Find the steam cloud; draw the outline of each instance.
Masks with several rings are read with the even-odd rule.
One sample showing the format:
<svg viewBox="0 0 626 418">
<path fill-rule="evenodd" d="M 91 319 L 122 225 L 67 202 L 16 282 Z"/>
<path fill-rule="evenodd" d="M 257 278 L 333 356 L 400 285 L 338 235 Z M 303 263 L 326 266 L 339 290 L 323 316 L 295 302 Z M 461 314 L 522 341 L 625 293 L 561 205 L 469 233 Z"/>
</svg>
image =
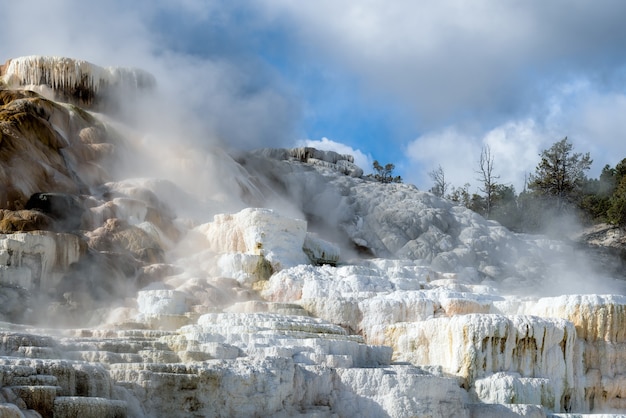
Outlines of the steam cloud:
<svg viewBox="0 0 626 418">
<path fill-rule="evenodd" d="M 4 59 L 31 54 L 72 56 L 107 65 L 134 66 L 148 70 L 156 76 L 165 101 L 166 114 L 182 107 L 187 125 L 199 124 L 202 133 L 236 147 L 252 148 L 287 145 L 295 139 L 310 137 L 319 113 L 326 119 L 329 132 L 318 133 L 367 154 L 376 150 L 375 160 L 395 163 L 400 176 L 426 190 L 432 185 L 427 173 L 441 164 L 457 187 L 474 180 L 474 165 L 462 170 L 450 162 L 468 158 L 457 150 L 472 151 L 477 160 L 482 145 L 490 144 L 496 161 L 501 163 L 503 181 L 520 187 L 525 173 L 535 169 L 537 152 L 567 135 L 578 149 L 591 152 L 596 162 L 591 174 L 596 176 L 604 164 L 615 165 L 626 152 L 626 146 L 619 138 L 625 127 L 621 115 L 626 102 L 620 88 L 626 59 L 623 47 L 626 32 L 620 20 L 626 6 L 618 1 L 607 0 L 601 4 L 533 1 L 516 6 L 486 2 L 471 6 L 453 0 L 425 5 L 408 1 L 356 3 L 326 0 L 304 5 L 272 0 L 243 5 L 239 2 L 188 0 L 174 6 L 164 2 L 96 2 L 27 0 L 3 8 L 2 34 Z M 381 111 L 384 139 L 368 133 L 370 114 L 358 116 L 349 110 L 366 101 L 366 110 Z M 346 116 L 355 117 L 353 134 L 342 131 L 346 138 L 333 133 L 333 125 L 345 123 Z M 391 118 L 385 110 L 390 102 L 405 115 Z M 363 147 L 364 138 L 373 143 Z"/>
<path fill-rule="evenodd" d="M 617 122 L 601 130 L 602 120 L 593 106 L 566 107 L 564 103 L 575 95 L 589 97 L 598 108 L 623 108 L 623 95 L 602 95 L 595 90 L 604 82 L 587 82 L 588 60 L 600 60 L 609 80 L 615 80 L 614 63 L 602 60 L 613 54 L 620 56 L 613 39 L 626 37 L 626 31 L 614 21 L 619 14 L 589 13 L 588 9 L 548 6 L 548 14 L 534 2 L 522 7 L 527 15 L 519 22 L 518 11 L 502 7 L 495 11 L 500 21 L 511 23 L 507 41 L 500 44 L 492 34 L 501 32 L 484 7 L 451 16 L 446 6 L 387 5 L 377 1 L 362 9 L 331 2 L 295 6 L 279 2 L 264 2 L 251 7 L 249 16 L 240 17 L 238 3 L 187 1 L 175 8 L 165 3 L 135 2 L 132 6 L 120 1 L 87 3 L 74 0 L 55 2 L 23 1 L 6 8 L 5 23 L 0 29 L 6 59 L 29 54 L 72 56 L 100 64 L 140 67 L 154 74 L 159 86 L 154 94 L 123 105 L 124 118 L 131 122 L 132 130 L 120 126 L 144 159 L 119 168 L 119 177 L 150 176 L 172 179 L 193 196 L 211 196 L 211 202 L 191 202 L 188 209 L 205 221 L 219 211 L 234 211 L 246 205 L 241 196 L 234 196 L 236 168 L 218 148 L 241 149 L 287 145 L 300 134 L 297 125 L 305 106 L 280 73 L 281 60 L 271 56 L 260 58 L 251 35 L 258 32 L 267 37 L 268 29 L 295 30 L 294 43 L 278 45 L 300 61 L 308 53 L 328 59 L 342 71 L 352 71 L 366 86 L 370 98 L 390 94 L 413 109 L 421 136 L 406 145 L 410 165 L 417 162 L 422 174 L 400 174 L 409 182 L 423 183 L 427 164 L 443 160 L 459 161 L 459 153 L 479 156 L 481 144 L 490 144 L 498 166 L 510 168 L 501 180 L 514 183 L 521 173 L 535 166 L 537 152 L 574 120 L 580 120 L 580 138 L 598 133 L 603 140 L 623 126 Z M 537 61 L 548 70 L 548 78 L 560 70 L 559 59 L 573 65 L 580 75 L 553 87 L 549 99 L 539 95 L 536 87 L 546 80 L 529 80 L 525 72 Z M 583 17 L 617 30 L 603 51 L 588 46 L 608 41 L 603 32 L 586 44 L 575 24 Z M 565 10 L 564 29 L 553 35 L 547 28 L 528 38 L 528 24 L 536 18 L 542 28 L 558 12 L 561 19 Z M 472 116 L 487 114 L 487 126 L 473 125 L 464 118 L 449 125 L 447 120 L 468 108 L 476 109 Z M 411 15 L 419 17 L 419 36 L 403 37 L 409 27 L 416 27 Z M 538 100 L 540 112 L 551 109 L 541 121 L 529 109 Z M 530 48 L 543 36 L 553 40 L 540 50 Z M 448 40 L 432 21 L 448 22 Z M 460 185 L 467 172 L 452 172 L 451 180 Z M 372 157 L 364 150 L 359 164 L 370 164 Z M 25 16 L 32 31 L 22 31 Z M 208 25 L 217 28 L 212 32 L 200 31 Z M 185 35 L 179 38 L 170 36 L 178 30 Z M 298 52 L 294 45 L 309 45 Z M 469 67 L 449 63 L 469 62 Z M 564 45 L 575 45 L 559 54 Z M 344 145 L 355 151 L 365 148 Z M 389 21 L 398 22 L 390 31 Z M 337 7 L 347 7 L 342 14 Z"/>
</svg>

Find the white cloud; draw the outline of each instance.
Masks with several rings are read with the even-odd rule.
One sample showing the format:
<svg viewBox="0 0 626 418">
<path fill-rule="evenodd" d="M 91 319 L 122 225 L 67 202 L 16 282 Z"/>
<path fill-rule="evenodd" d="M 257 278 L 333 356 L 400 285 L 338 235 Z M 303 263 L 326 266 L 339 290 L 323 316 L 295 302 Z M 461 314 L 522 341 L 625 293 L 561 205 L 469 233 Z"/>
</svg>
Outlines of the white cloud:
<svg viewBox="0 0 626 418">
<path fill-rule="evenodd" d="M 594 162 L 593 175 L 598 176 L 602 167 L 606 164 L 614 166 L 624 158 L 626 158 L 626 117 L 626 96 L 622 93 L 608 93 L 606 94 L 594 94 L 581 102 L 577 108 L 573 110 L 570 117 L 571 135 L 580 145 L 578 152 L 589 151 Z"/>
<path fill-rule="evenodd" d="M 428 173 L 441 166 L 444 171 L 447 182 L 455 186 L 462 186 L 466 183 L 475 184 L 474 178 L 477 177 L 474 173 L 480 153 L 480 147 L 477 143 L 477 138 L 472 135 L 467 134 L 455 127 L 449 127 L 443 130 L 426 133 L 410 143 L 407 147 L 407 156 L 410 162 L 414 165 L 413 169 L 406 169 L 405 180 L 410 183 L 415 183 L 421 190 L 429 190 L 433 185 Z"/>
<path fill-rule="evenodd" d="M 341 74 L 361 90 L 354 93 L 355 100 L 388 101 L 407 115 L 408 137 L 421 136 L 405 145 L 408 161 L 393 161 L 405 179 L 427 189 L 431 185 L 427 173 L 441 163 L 452 182 L 461 187 L 467 181 L 475 185 L 477 163 L 483 144 L 490 144 L 502 182 L 511 182 L 520 191 L 525 173 L 534 171 L 540 151 L 566 135 L 573 141 L 576 153 L 590 151 L 595 162 L 593 176 L 607 163 L 613 165 L 626 156 L 626 117 L 623 71 L 626 66 L 626 27 L 622 21 L 626 11 L 626 1 L 605 0 L 600 4 L 578 0 L 529 1 L 519 2 L 444 0 L 431 2 L 368 0 L 320 0 L 313 2 L 294 2 L 290 0 L 263 0 L 247 6 L 243 19 L 238 3 L 185 0 L 174 5 L 162 0 L 88 2 L 77 0 L 22 0 L 3 7 L 4 24 L 0 28 L 3 45 L 1 62 L 14 56 L 37 54 L 73 56 L 102 65 L 138 66 L 153 72 L 168 95 L 161 107 L 172 113 L 180 112 L 194 131 L 222 138 L 235 146 L 283 146 L 292 140 L 300 114 L 296 101 L 298 76 L 288 89 L 250 54 L 258 53 L 255 33 L 270 34 L 280 40 L 272 53 L 287 61 L 291 71 L 315 71 L 315 64 Z M 188 55 L 172 21 L 201 27 L 206 20 L 210 39 L 219 37 L 215 54 L 201 58 Z M 324 138 L 311 145 L 354 155 L 358 165 L 368 172 L 372 159 L 365 143 L 358 149 Z M 162 25 L 154 24 L 157 17 L 164 19 Z"/>
<path fill-rule="evenodd" d="M 406 180 L 426 189 L 432 184 L 427 173 L 441 164 L 452 183 L 460 187 L 467 182 L 477 186 L 475 171 L 483 144 L 490 146 L 501 182 L 513 184 L 518 192 L 523 189 L 525 176 L 535 171 L 541 151 L 566 136 L 573 142 L 575 152 L 590 152 L 595 163 L 588 175 L 597 176 L 604 163 L 613 165 L 626 156 L 626 143 L 621 136 L 626 130 L 626 97 L 623 92 L 626 63 L 626 27 L 622 23 L 626 2 L 606 0 L 599 4 L 576 0 L 510 2 L 447 0 L 432 2 L 370 0 L 366 1 L 328 0 L 295 3 L 288 0 L 265 0 L 263 11 L 271 22 L 280 22 L 292 29 L 303 56 L 315 56 L 319 62 L 343 69 L 357 78 L 369 101 L 381 96 L 406 105 L 419 137 L 405 145 L 407 161 L 396 162 Z"/>
<path fill-rule="evenodd" d="M 510 121 L 487 132 L 483 137 L 481 143 L 489 148 L 493 157 L 495 174 L 499 176 L 498 183 L 513 185 L 518 193 L 522 191 L 527 176 L 533 173 L 539 161 L 539 154 L 557 141 L 542 128 L 537 126 L 533 120 L 526 119 L 518 121 Z"/>
<path fill-rule="evenodd" d="M 573 146 L 575 153 L 590 153 L 594 163 L 587 175 L 596 179 L 605 163 L 613 166 L 626 157 L 626 142 L 624 136 L 626 121 L 622 116 L 626 113 L 626 94 L 611 92 L 597 92 L 590 83 L 576 82 L 557 86 L 546 93 L 546 112 L 536 112 L 535 116 L 509 120 L 487 129 L 466 128 L 461 125 L 453 125 L 425 133 L 407 145 L 407 157 L 412 167 L 407 170 L 412 176 L 404 176 L 424 189 L 429 189 L 433 184 L 427 173 L 441 165 L 449 182 L 458 187 L 470 182 L 472 191 L 479 185 L 476 174 L 482 146 L 489 145 L 494 161 L 494 173 L 500 176 L 498 183 L 513 185 L 518 193 L 522 191 L 526 177 L 534 172 L 539 161 L 541 152 L 567 136 Z"/>
<path fill-rule="evenodd" d="M 489 146 L 494 164 L 494 175 L 499 176 L 497 182 L 501 184 L 513 185 L 518 193 L 523 190 L 525 181 L 528 175 L 533 173 L 539 161 L 539 154 L 563 137 L 557 137 L 546 126 L 538 126 L 533 119 L 511 120 L 487 131 L 470 133 L 457 126 L 448 127 L 442 130 L 432 131 L 421 136 L 410 143 L 407 148 L 407 156 L 413 167 L 414 176 L 406 178 L 425 191 L 431 188 L 433 183 L 428 174 L 440 165 L 443 169 L 447 180 L 452 186 L 459 187 L 469 183 L 471 192 L 477 192 L 480 185 L 479 160 L 483 147 Z"/>
<path fill-rule="evenodd" d="M 499 117 L 504 120 L 523 114 L 544 96 L 546 84 L 589 72 L 613 74 L 617 65 L 626 63 L 626 27 L 622 21 L 626 11 L 626 2 L 607 0 L 600 3 L 567 0 L 511 2 L 447 0 L 426 2 L 373 0 L 356 2 L 347 0 L 321 0 L 313 2 L 295 2 L 288 0 L 265 0 L 263 12 L 272 23 L 280 21 L 293 32 L 303 56 L 315 56 L 321 62 L 330 62 L 349 71 L 361 80 L 364 89 L 386 95 L 391 94 L 411 107 L 422 129 L 438 129 L 444 121 L 461 116 Z"/>
<path fill-rule="evenodd" d="M 42 0 L 25 0 L 3 7 L 4 24 L 0 26 L 3 60 L 24 55 L 52 55 L 83 59 L 101 66 L 118 66 L 139 67 L 155 75 L 159 89 L 165 96 L 160 103 L 154 103 L 153 111 L 158 107 L 163 113 L 150 115 L 155 122 L 174 117 L 195 128 L 195 133 L 203 135 L 198 141 L 209 142 L 217 138 L 232 148 L 257 148 L 263 146 L 278 146 L 292 140 L 299 114 L 299 106 L 279 80 L 270 76 L 271 69 L 260 60 L 256 60 L 241 40 L 221 27 L 213 29 L 214 20 L 222 23 L 233 7 L 226 4 L 193 0 L 186 0 L 173 6 L 171 2 L 140 0 L 130 2 L 119 0 L 103 1 L 60 0 L 53 2 Z M 205 54 L 201 46 L 190 52 L 189 45 L 203 42 L 192 37 L 205 34 L 203 27 L 212 27 L 214 37 L 220 36 L 220 48 Z M 198 31 L 180 36 L 181 25 L 199 27 Z M 190 130 L 186 128 L 181 135 L 189 134 Z"/>
<path fill-rule="evenodd" d="M 150 16 L 150 8 L 139 7 L 135 8 L 128 7 L 119 1 L 97 2 L 85 2 L 74 0 L 61 0 L 53 2 L 42 0 L 24 0 L 3 8 L 3 15 L 6 21 L 0 29 L 3 41 L 3 54 L 7 54 L 4 59 L 27 55 L 49 55 L 66 56 L 87 60 L 100 65 L 133 66 L 146 61 L 151 55 L 151 51 L 155 46 L 153 36 L 144 23 L 145 19 Z"/>
<path fill-rule="evenodd" d="M 296 142 L 296 146 L 301 147 L 301 146 L 312 147 L 321 150 L 332 151 L 343 154 L 353 155 L 355 164 L 361 168 L 366 172 L 370 172 L 373 162 L 371 155 L 365 153 L 358 149 L 355 149 L 345 144 L 331 140 L 325 137 L 320 140 L 310 140 L 312 139 L 299 140 Z"/>
</svg>

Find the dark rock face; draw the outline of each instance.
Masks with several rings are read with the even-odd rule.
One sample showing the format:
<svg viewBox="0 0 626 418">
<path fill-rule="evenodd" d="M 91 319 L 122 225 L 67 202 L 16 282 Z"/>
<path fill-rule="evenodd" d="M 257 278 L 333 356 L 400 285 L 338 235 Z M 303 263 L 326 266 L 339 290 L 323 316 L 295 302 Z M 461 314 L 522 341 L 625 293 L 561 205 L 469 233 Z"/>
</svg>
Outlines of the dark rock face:
<svg viewBox="0 0 626 418">
<path fill-rule="evenodd" d="M 63 193 L 35 193 L 28 200 L 25 207 L 28 210 L 38 210 L 50 216 L 54 221 L 55 230 L 60 231 L 72 231 L 80 229 L 82 217 L 84 212 L 84 207 L 79 197 L 75 195 Z"/>
</svg>

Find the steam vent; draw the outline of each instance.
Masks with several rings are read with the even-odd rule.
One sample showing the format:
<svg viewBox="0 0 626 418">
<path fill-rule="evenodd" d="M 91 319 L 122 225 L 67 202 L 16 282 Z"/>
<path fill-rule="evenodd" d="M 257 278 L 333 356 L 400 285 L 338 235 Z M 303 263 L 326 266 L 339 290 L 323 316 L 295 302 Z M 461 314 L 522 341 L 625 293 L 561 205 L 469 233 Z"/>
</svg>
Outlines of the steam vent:
<svg viewBox="0 0 626 418">
<path fill-rule="evenodd" d="M 366 177 L 351 156 L 309 148 L 255 150 L 232 156 L 222 149 L 195 146 L 185 131 L 162 139 L 116 119 L 115 102 L 154 93 L 155 79 L 144 71 L 101 67 L 75 59 L 31 56 L 9 60 L 0 69 L 0 417 L 537 417 L 626 416 L 626 299 L 622 280 L 594 276 L 579 248 L 541 236 L 519 235 L 466 209 L 404 183 L 383 184 Z"/>
</svg>

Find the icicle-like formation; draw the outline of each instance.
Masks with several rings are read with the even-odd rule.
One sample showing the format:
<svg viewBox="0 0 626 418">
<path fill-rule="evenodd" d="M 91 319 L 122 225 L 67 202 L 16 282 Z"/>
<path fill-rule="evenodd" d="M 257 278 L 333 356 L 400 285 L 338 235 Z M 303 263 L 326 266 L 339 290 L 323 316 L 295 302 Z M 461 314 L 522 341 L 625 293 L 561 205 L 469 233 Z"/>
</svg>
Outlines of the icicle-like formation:
<svg viewBox="0 0 626 418">
<path fill-rule="evenodd" d="M 125 68 L 111 67 L 104 68 L 85 61 L 62 57 L 46 56 L 27 56 L 9 60 L 0 70 L 3 81 L 10 86 L 46 85 L 52 88 L 55 92 L 64 94 L 68 96 L 73 96 L 90 103 L 96 94 L 109 87 L 119 87 L 131 89 L 149 89 L 155 85 L 155 81 L 152 75 L 142 70 Z"/>
</svg>

